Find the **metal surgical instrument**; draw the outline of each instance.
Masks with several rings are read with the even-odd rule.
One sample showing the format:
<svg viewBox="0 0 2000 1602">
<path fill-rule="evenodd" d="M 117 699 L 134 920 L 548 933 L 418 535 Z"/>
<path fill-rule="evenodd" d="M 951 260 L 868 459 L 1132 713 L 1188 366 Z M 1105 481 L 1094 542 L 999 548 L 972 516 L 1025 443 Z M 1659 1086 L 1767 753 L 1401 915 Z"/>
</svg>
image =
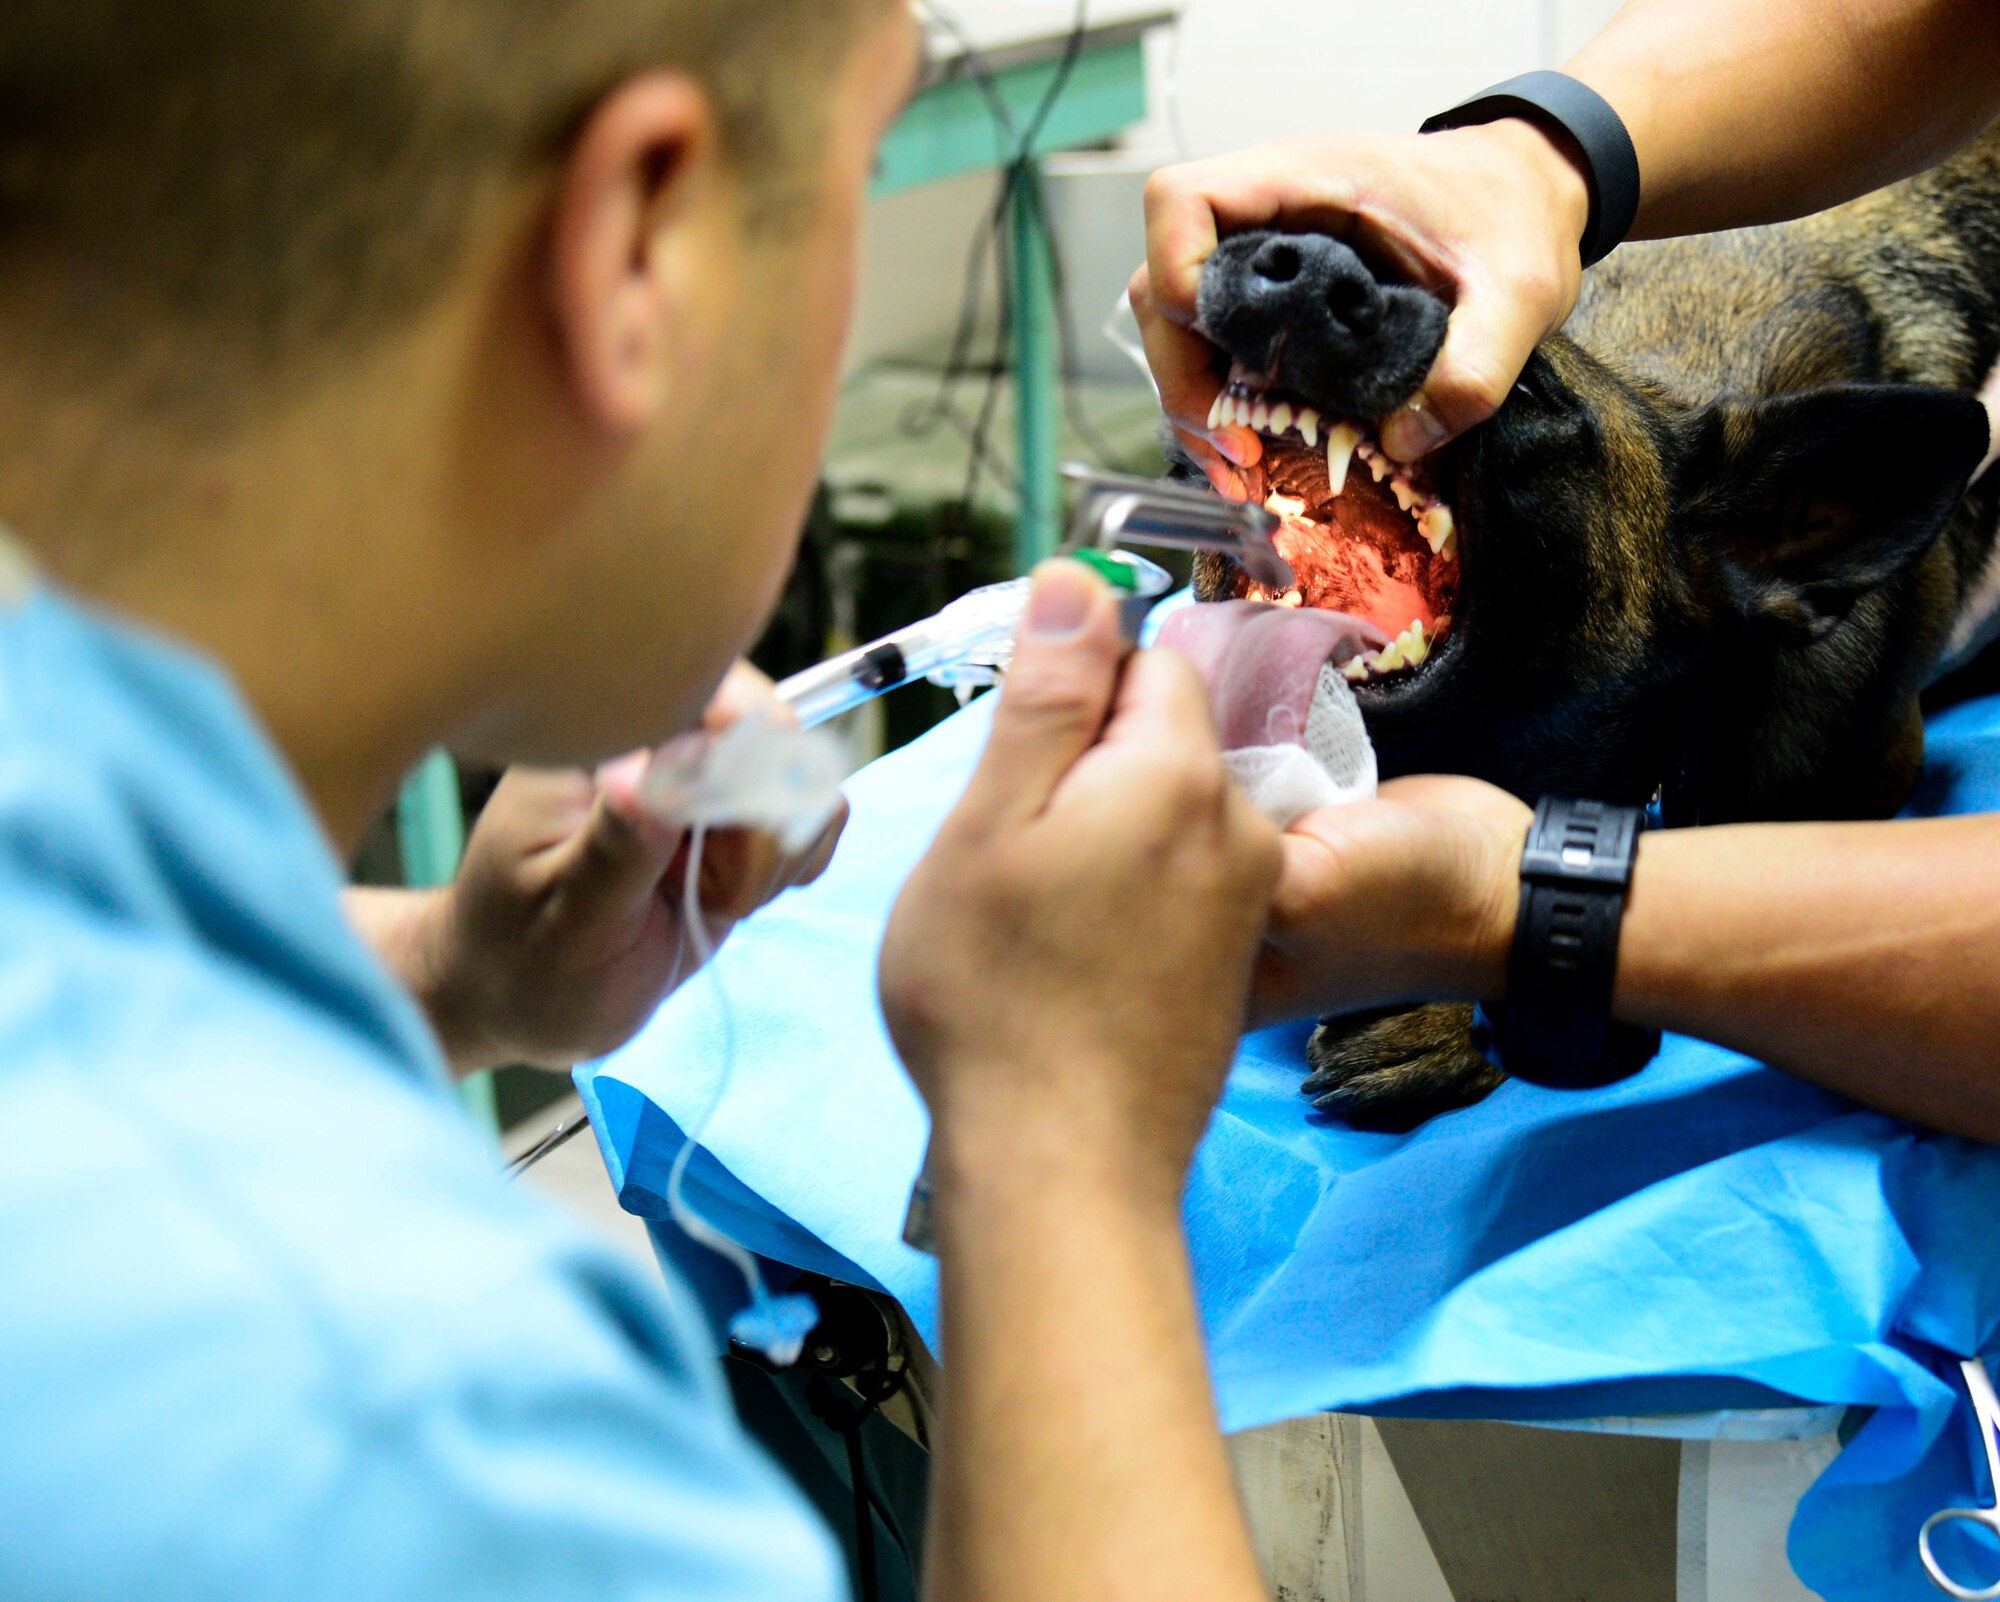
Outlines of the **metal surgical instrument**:
<svg viewBox="0 0 2000 1602">
<path fill-rule="evenodd" d="M 1974 1358 L 1961 1361 L 1960 1369 L 1973 1409 L 1987 1468 L 1988 1494 L 1994 1498 L 1993 1506 L 1940 1509 L 1924 1521 L 1919 1534 L 1919 1553 L 1926 1572 L 1937 1587 L 1960 1602 L 1987 1602 L 2000 1597 L 2000 1581 L 1975 1589 L 1951 1578 L 1933 1552 L 1932 1539 L 1935 1528 L 1957 1521 L 1974 1525 L 2000 1539 L 2000 1402 L 1982 1359 Z"/>
<path fill-rule="evenodd" d="M 1295 585 L 1295 574 L 1273 543 L 1283 519 L 1262 506 L 1225 500 L 1205 487 L 1097 471 L 1072 463 L 1062 471 L 1078 493 L 1070 534 L 1078 547 L 1106 549 L 1125 544 L 1194 551 L 1214 550 L 1233 557 L 1262 589 L 1282 593 Z"/>
</svg>

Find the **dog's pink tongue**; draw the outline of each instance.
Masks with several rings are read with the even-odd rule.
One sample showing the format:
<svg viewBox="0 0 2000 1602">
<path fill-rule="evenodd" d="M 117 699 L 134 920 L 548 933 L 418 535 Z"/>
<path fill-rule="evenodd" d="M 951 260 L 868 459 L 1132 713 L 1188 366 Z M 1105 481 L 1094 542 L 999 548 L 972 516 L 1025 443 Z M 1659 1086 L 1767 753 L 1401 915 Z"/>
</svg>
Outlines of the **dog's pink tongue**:
<svg viewBox="0 0 2000 1602">
<path fill-rule="evenodd" d="M 1216 721 L 1224 749 L 1302 742 L 1308 713 L 1323 665 L 1387 646 L 1389 638 L 1371 624 L 1343 613 L 1240 600 L 1187 606 L 1172 614 L 1162 626 L 1156 644 L 1186 656 L 1207 680 Z"/>
</svg>

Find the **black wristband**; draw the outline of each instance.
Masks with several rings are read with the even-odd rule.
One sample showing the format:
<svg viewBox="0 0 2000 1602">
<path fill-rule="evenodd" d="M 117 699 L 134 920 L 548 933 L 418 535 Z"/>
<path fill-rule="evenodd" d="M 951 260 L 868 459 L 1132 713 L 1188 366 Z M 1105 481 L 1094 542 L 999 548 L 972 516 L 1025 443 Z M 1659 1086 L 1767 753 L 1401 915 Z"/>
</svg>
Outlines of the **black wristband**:
<svg viewBox="0 0 2000 1602">
<path fill-rule="evenodd" d="M 1659 1051 L 1660 1033 L 1615 1022 L 1610 1015 L 1620 924 L 1644 814 L 1640 809 L 1545 797 L 1538 805 L 1523 854 L 1520 896 L 1504 1006 L 1485 1007 L 1478 1046 L 1509 1075 L 1552 1088 L 1584 1088 L 1611 1083 L 1634 1073 Z"/>
<path fill-rule="evenodd" d="M 1419 131 L 1426 133 L 1518 117 L 1563 129 L 1575 142 L 1583 156 L 1589 192 L 1589 215 L 1580 244 L 1581 261 L 1588 268 L 1621 243 L 1632 227 L 1641 198 L 1640 172 L 1635 147 L 1619 115 L 1602 97 L 1583 83 L 1558 72 L 1538 71 L 1507 80 L 1424 122 Z"/>
</svg>

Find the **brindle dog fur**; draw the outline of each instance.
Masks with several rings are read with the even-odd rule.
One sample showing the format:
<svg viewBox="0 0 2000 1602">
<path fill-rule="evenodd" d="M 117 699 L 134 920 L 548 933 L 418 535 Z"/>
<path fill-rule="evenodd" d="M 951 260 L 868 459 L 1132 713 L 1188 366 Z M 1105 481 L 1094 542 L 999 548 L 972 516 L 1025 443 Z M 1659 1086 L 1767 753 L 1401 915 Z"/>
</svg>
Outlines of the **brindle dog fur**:
<svg viewBox="0 0 2000 1602">
<path fill-rule="evenodd" d="M 1384 775 L 1446 770 L 1483 777 L 1528 800 L 1547 792 L 1639 804 L 1661 794 L 1672 823 L 1887 817 L 1907 799 L 1923 753 L 1918 699 L 1991 552 L 2000 471 L 1964 487 L 1988 445 L 1988 421 L 1975 397 L 2000 353 L 2000 131 L 1992 130 L 1945 166 L 1803 221 L 1690 240 L 1626 245 L 1591 273 L 1569 323 L 1542 343 L 1499 413 L 1433 458 L 1433 485 L 1456 511 L 1463 565 L 1454 648 L 1402 690 L 1361 694 Z M 1502 1077 L 1470 1047 L 1468 1007 L 1436 1006 L 1322 1023 L 1309 1046 L 1314 1104 L 1371 1127 L 1404 1127 L 1483 1097 Z M 1241 592 L 1241 575 L 1212 558 L 1196 574 L 1203 599 Z M 1342 397 L 1304 394 L 1334 416 Z M 1260 367 L 1255 340 L 1231 353 Z"/>
</svg>

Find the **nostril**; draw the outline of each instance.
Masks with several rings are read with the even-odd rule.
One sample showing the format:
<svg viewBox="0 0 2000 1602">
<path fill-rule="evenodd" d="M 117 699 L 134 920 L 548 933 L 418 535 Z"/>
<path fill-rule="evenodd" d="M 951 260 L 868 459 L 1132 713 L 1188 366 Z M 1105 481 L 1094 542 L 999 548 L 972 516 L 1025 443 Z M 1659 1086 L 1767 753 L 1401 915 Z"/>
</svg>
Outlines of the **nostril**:
<svg viewBox="0 0 2000 1602">
<path fill-rule="evenodd" d="M 1382 314 L 1381 300 L 1376 287 L 1368 280 L 1342 276 L 1335 278 L 1326 291 L 1326 302 L 1335 321 L 1357 335 L 1364 337 L 1373 333 L 1380 325 Z"/>
<path fill-rule="evenodd" d="M 1258 276 L 1270 282 L 1280 284 L 1290 283 L 1298 276 L 1302 268 L 1302 259 L 1297 246 L 1282 240 L 1273 240 L 1262 246 L 1251 260 L 1251 268 Z"/>
</svg>

